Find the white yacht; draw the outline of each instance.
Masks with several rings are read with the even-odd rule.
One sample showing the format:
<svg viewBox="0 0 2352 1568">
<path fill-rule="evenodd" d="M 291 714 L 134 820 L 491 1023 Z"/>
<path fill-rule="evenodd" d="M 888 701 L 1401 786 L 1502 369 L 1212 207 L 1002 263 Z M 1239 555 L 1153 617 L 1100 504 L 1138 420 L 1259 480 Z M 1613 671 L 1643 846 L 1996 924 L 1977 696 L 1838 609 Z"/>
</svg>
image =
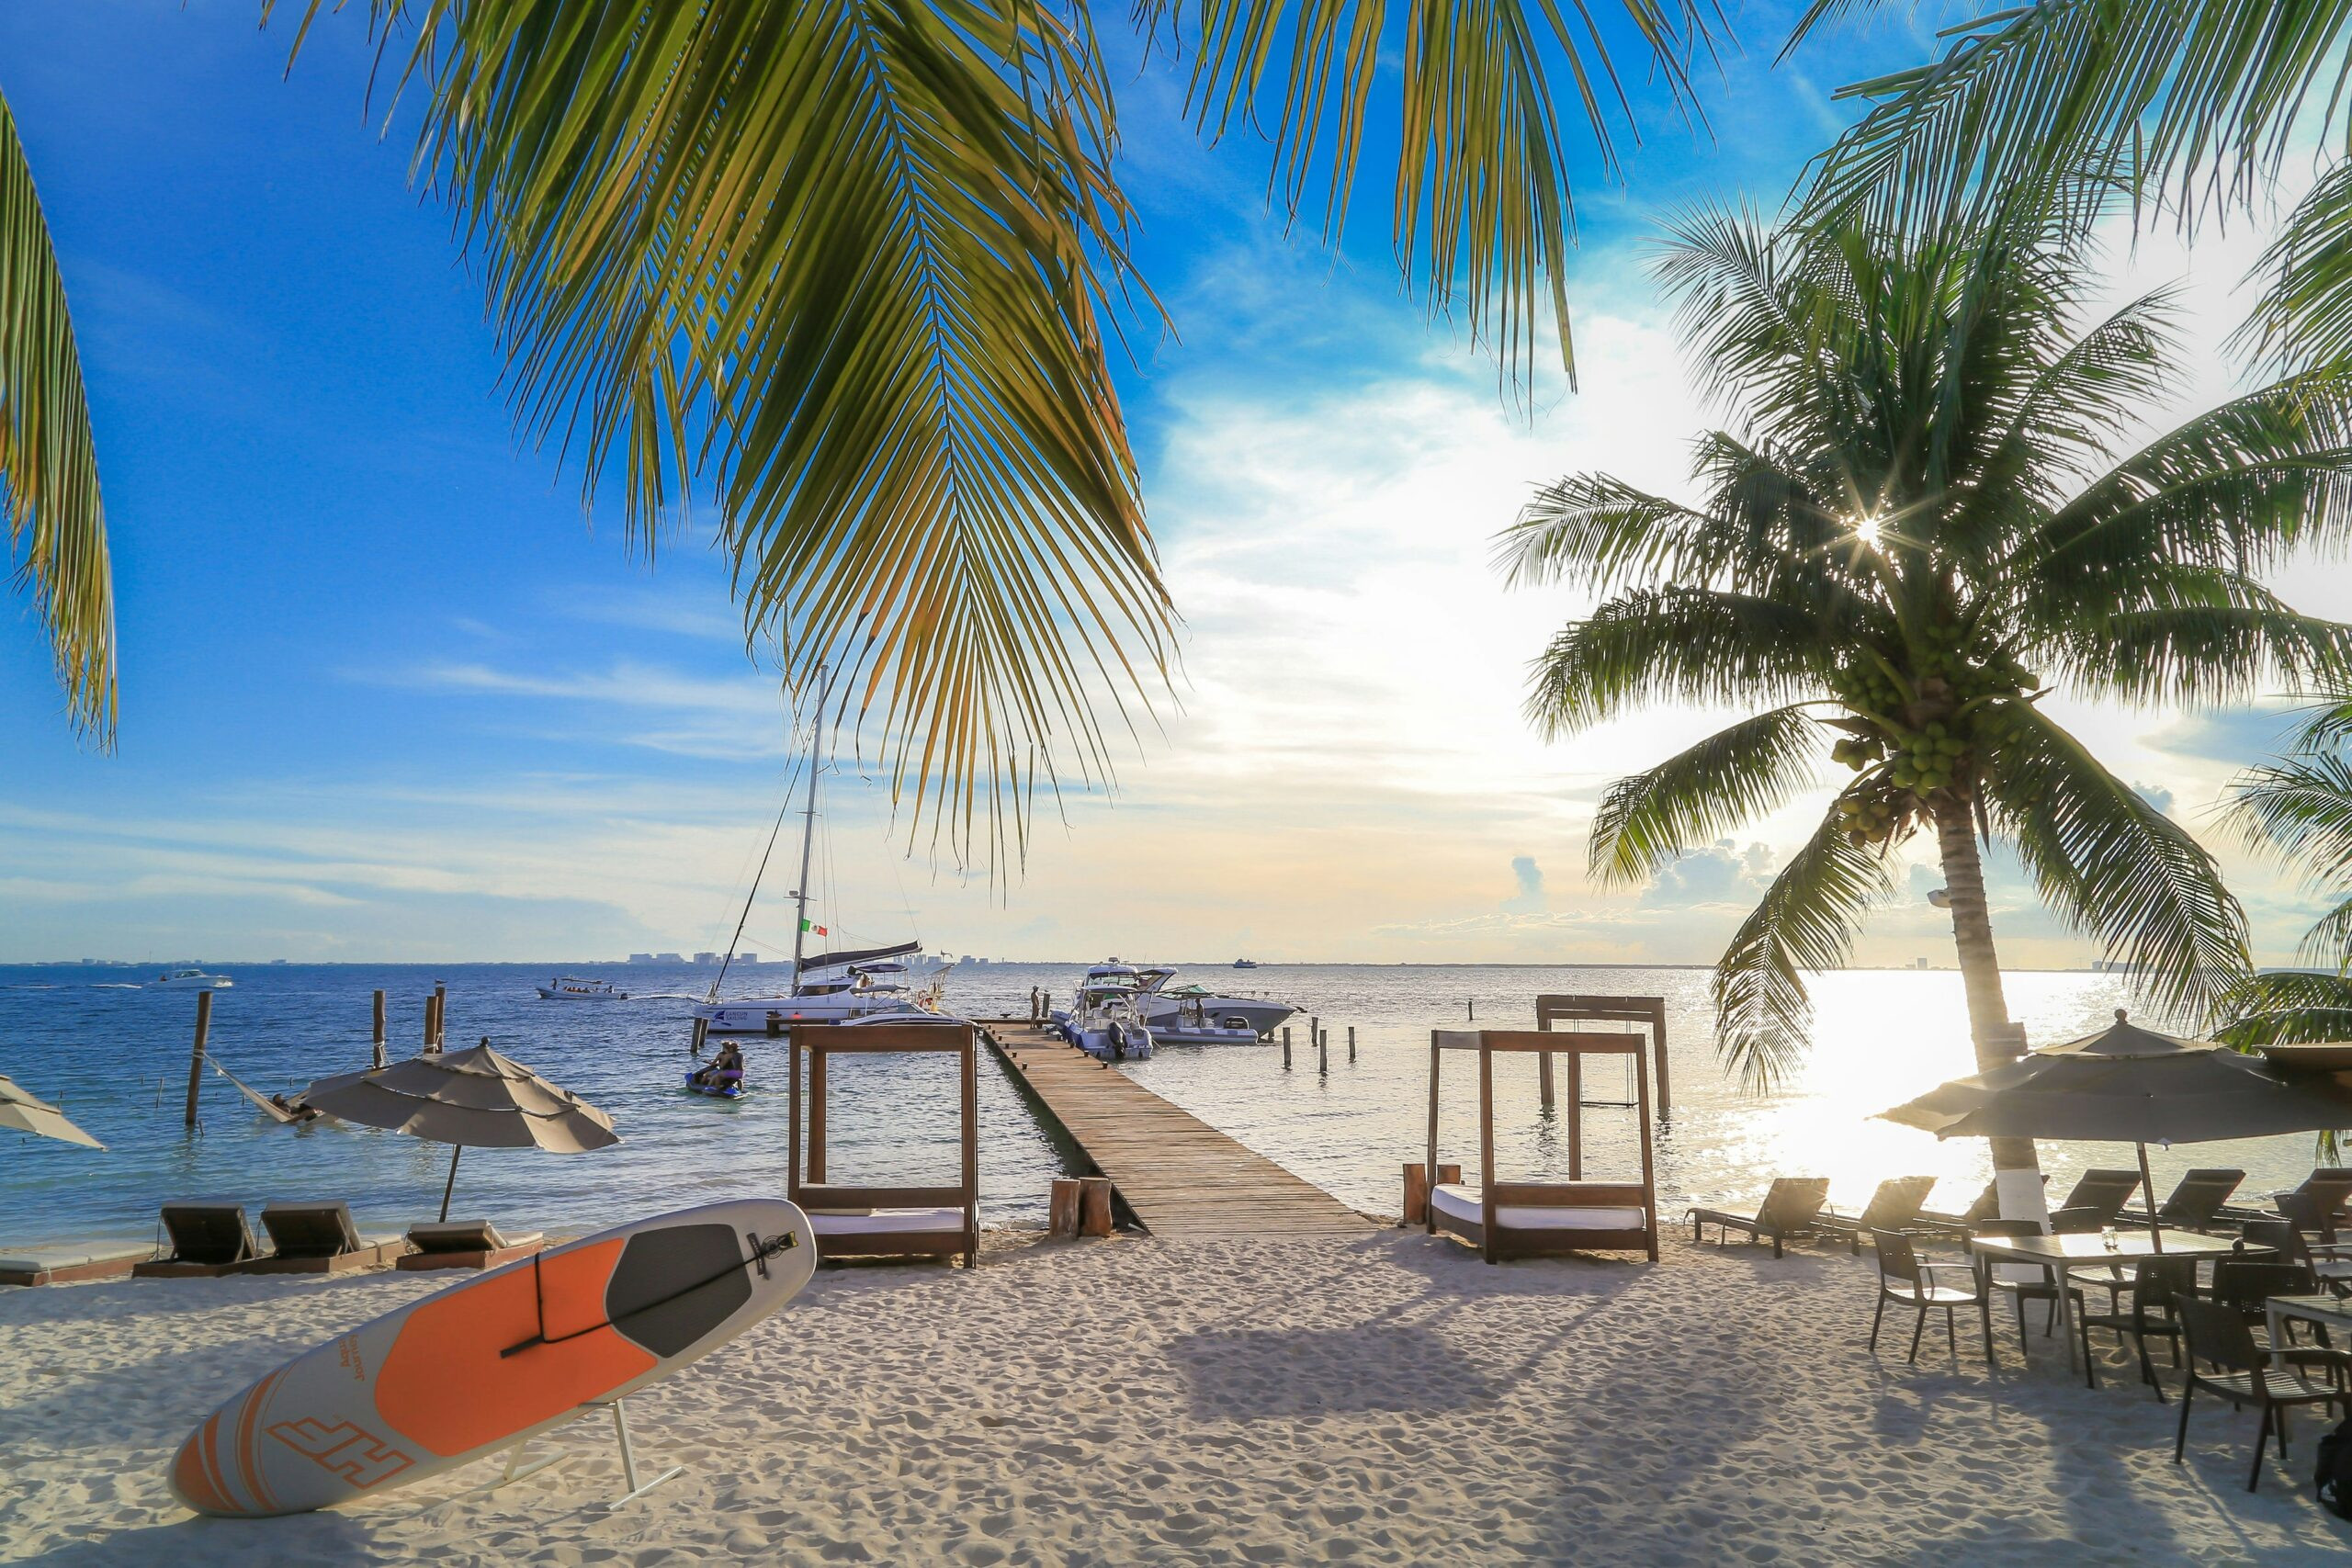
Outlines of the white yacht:
<svg viewBox="0 0 2352 1568">
<path fill-rule="evenodd" d="M 594 1001 L 628 1000 L 628 993 L 616 989 L 610 982 L 600 979 L 558 976 L 547 984 L 536 987 L 539 997 L 544 999 L 563 999 Z"/>
<path fill-rule="evenodd" d="M 954 964 L 955 960 L 922 953 L 921 942 L 909 942 L 897 947 L 822 954 L 800 964 L 801 979 L 788 993 L 705 1001 L 694 1010 L 711 1033 L 781 1033 L 794 1021 L 849 1021 L 879 1015 L 930 1015 L 937 1012 L 939 980 Z"/>
<path fill-rule="evenodd" d="M 1179 1014 L 1196 1016 L 1204 1025 L 1225 1029 L 1247 1029 L 1259 1038 L 1269 1036 L 1295 1013 L 1296 1009 L 1272 999 L 1221 994 L 1195 985 L 1170 987 L 1177 971 L 1168 967 L 1123 965 L 1114 961 L 1089 971 L 1090 979 L 1114 970 L 1129 975 L 1140 994 L 1136 1009 L 1148 1025 L 1157 1032 L 1174 1026 Z"/>
<path fill-rule="evenodd" d="M 147 984 L 147 988 L 214 989 L 231 988 L 234 983 L 231 976 L 209 973 L 198 967 L 189 966 L 167 970 Z"/>
<path fill-rule="evenodd" d="M 1265 1039 L 1240 1014 L 1214 1012 L 1209 1004 L 1216 999 L 1204 995 L 1185 995 L 1172 1010 L 1147 1012 L 1147 1024 L 1156 1043 L 1176 1045 L 1260 1045 Z M 1153 999 L 1153 992 L 1138 994 L 1138 1008 L 1149 1008 Z"/>
</svg>

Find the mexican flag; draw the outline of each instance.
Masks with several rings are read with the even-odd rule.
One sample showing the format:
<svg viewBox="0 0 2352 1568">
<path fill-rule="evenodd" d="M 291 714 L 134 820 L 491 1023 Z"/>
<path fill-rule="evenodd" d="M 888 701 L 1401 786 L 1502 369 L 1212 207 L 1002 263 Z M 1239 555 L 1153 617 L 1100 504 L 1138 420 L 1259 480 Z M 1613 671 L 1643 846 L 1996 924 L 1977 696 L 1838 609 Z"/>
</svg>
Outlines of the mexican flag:
<svg viewBox="0 0 2352 1568">
<path fill-rule="evenodd" d="M 812 932 L 820 936 L 829 935 L 828 928 L 812 922 L 805 918 L 799 920 L 800 930 L 805 932 Z"/>
</svg>

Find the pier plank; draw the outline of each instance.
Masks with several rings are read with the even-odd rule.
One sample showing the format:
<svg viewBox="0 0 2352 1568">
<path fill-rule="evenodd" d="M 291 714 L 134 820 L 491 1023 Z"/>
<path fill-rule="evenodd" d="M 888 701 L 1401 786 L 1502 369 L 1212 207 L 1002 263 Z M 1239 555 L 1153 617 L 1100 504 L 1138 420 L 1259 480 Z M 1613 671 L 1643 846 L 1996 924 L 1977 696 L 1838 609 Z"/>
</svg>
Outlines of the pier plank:
<svg viewBox="0 0 2352 1568">
<path fill-rule="evenodd" d="M 1214 1128 L 1127 1077 L 1023 1020 L 983 1021 L 982 1034 L 999 1058 L 1034 1092 L 1102 1175 L 1108 1178 L 1137 1222 L 1154 1235 L 1183 1239 L 1323 1235 L 1370 1233 L 1374 1224 L 1325 1191 Z"/>
</svg>

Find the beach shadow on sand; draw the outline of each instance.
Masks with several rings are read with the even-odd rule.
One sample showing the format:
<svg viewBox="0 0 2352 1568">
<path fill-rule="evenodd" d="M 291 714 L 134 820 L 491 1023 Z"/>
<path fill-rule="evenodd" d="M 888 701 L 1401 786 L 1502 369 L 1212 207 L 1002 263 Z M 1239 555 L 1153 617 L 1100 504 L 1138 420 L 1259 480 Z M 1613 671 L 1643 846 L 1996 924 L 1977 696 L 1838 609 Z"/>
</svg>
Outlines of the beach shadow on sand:
<svg viewBox="0 0 2352 1568">
<path fill-rule="evenodd" d="M 183 1560 L 254 1563 L 290 1562 L 358 1562 L 380 1560 L 389 1553 L 368 1520 L 329 1510 L 283 1518 L 257 1520 L 217 1519 L 186 1516 L 166 1523 L 114 1530 L 100 1538 L 55 1547 L 37 1558 L 47 1568 L 113 1568 L 117 1565 L 150 1565 Z"/>
<path fill-rule="evenodd" d="M 1493 1404 L 1496 1393 L 1485 1374 L 1438 1335 L 1423 1328 L 1366 1325 L 1330 1329 L 1220 1330 L 1186 1335 L 1169 1346 L 1168 1359 L 1187 1381 L 1193 1415 L 1200 1420 L 1238 1421 L 1367 1413 L 1430 1413 L 1472 1409 Z"/>
</svg>

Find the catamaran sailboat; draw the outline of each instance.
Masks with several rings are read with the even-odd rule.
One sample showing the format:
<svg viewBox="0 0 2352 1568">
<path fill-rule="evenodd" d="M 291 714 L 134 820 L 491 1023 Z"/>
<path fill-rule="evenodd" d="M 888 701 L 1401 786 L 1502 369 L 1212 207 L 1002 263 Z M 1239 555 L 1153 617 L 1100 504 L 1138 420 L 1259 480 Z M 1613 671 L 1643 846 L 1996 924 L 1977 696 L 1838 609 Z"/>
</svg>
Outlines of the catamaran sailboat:
<svg viewBox="0 0 2352 1568">
<path fill-rule="evenodd" d="M 831 683 L 829 674 L 820 692 L 815 712 L 820 716 L 811 741 L 799 884 L 794 890 L 796 918 L 791 987 L 782 993 L 721 999 L 719 990 L 758 893 L 759 877 L 755 875 L 727 957 L 705 1000 L 694 1010 L 712 1034 L 783 1033 L 794 1022 L 852 1022 L 888 1016 L 920 1022 L 938 1016 L 941 983 L 956 960 L 925 953 L 920 940 L 885 947 L 805 955 L 803 949 L 808 933 L 828 934 L 810 921 L 808 895 L 821 759 L 821 719 Z"/>
</svg>

